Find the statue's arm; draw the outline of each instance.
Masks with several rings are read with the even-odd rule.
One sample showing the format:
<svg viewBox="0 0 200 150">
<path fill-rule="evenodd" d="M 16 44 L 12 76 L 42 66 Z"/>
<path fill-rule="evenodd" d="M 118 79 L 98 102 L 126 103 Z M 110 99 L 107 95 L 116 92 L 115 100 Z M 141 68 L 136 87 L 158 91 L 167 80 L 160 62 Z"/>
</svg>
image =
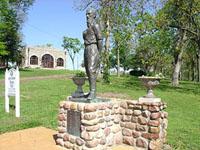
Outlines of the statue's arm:
<svg viewBox="0 0 200 150">
<path fill-rule="evenodd" d="M 103 39 L 102 36 L 101 31 L 98 24 L 97 23 L 94 27 L 94 30 L 97 41 L 97 45 L 99 52 L 101 52 L 103 48 L 103 42 L 102 44 Z"/>
</svg>

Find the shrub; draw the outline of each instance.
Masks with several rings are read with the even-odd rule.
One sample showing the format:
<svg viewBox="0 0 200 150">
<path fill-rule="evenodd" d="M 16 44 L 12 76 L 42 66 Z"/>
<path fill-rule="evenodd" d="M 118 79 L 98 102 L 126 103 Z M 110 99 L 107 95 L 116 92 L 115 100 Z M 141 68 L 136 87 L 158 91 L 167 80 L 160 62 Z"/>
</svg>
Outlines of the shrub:
<svg viewBox="0 0 200 150">
<path fill-rule="evenodd" d="M 146 72 L 142 70 L 138 70 L 134 69 L 130 71 L 129 74 L 133 76 L 139 76 L 146 75 Z"/>
<path fill-rule="evenodd" d="M 86 76 L 85 72 L 81 71 L 77 71 L 79 72 L 76 72 L 75 77 L 86 77 Z"/>
</svg>

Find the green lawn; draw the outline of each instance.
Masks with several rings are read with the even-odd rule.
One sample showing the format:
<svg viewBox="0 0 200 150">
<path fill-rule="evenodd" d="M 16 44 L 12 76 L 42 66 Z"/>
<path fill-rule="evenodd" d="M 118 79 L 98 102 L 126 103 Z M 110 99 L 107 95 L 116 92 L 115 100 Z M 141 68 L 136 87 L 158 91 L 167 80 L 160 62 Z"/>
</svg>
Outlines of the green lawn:
<svg viewBox="0 0 200 150">
<path fill-rule="evenodd" d="M 64 100 L 69 95 L 76 89 L 71 80 L 67 78 L 52 79 L 38 80 L 32 80 L 21 83 L 21 118 L 17 120 L 14 116 L 14 110 L 11 106 L 11 111 L 9 115 L 4 112 L 4 97 L 1 95 L 4 94 L 4 89 L 3 85 L 0 85 L 1 96 L 0 97 L 0 133 L 26 128 L 37 126 L 39 125 L 51 128 L 56 129 L 57 125 L 57 121 L 58 105 L 59 101 Z M 184 150 L 200 150 L 200 84 L 196 84 L 192 82 L 183 81 L 178 88 L 171 87 L 170 82 L 166 80 L 162 80 L 160 86 L 155 90 L 155 94 L 160 97 L 167 102 L 168 106 L 167 111 L 169 114 L 168 139 L 168 143 L 172 145 L 173 149 Z M 115 76 L 111 76 L 111 84 L 109 85 L 104 84 L 99 81 L 97 86 L 99 93 L 111 92 L 124 94 L 133 99 L 137 99 L 145 94 L 145 90 L 138 79 L 134 77 L 125 76 L 118 78 Z M 37 76 L 46 75 L 51 74 L 70 74 L 73 72 L 67 71 L 58 71 L 40 70 L 39 69 L 35 70 L 27 71 L 23 70 L 21 75 L 25 77 L 32 76 L 36 76 L 33 72 L 37 72 Z M 84 87 L 85 91 L 89 88 L 87 83 Z M 15 103 L 13 99 L 11 99 L 11 104 Z"/>
<path fill-rule="evenodd" d="M 20 69 L 20 77 L 31 77 L 42 76 L 57 75 L 64 74 L 69 75 L 75 72 L 76 71 L 64 70 L 57 70 L 41 69 Z M 0 70 L 0 79 L 3 79 L 5 74 L 5 70 L 1 69 Z"/>
</svg>

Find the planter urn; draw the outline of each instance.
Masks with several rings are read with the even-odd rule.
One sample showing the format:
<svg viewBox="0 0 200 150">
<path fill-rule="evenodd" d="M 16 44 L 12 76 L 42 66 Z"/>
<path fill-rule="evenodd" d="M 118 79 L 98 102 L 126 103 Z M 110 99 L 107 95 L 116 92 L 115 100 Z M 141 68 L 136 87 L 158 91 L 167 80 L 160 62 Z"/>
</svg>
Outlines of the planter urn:
<svg viewBox="0 0 200 150">
<path fill-rule="evenodd" d="M 159 85 L 160 81 L 161 78 L 157 77 L 146 76 L 142 76 L 138 78 L 142 81 L 142 82 L 144 86 L 145 86 L 147 90 L 147 94 L 144 96 L 139 98 L 139 101 L 142 102 L 160 102 L 161 100 L 161 99 L 155 96 L 153 92 L 153 89 L 157 86 Z"/>
<path fill-rule="evenodd" d="M 76 84 L 77 85 L 77 89 L 76 90 L 72 95 L 73 98 L 77 98 L 84 97 L 84 93 L 82 87 L 85 83 L 85 81 L 88 79 L 85 77 L 72 77 L 72 79 L 75 85 Z"/>
</svg>

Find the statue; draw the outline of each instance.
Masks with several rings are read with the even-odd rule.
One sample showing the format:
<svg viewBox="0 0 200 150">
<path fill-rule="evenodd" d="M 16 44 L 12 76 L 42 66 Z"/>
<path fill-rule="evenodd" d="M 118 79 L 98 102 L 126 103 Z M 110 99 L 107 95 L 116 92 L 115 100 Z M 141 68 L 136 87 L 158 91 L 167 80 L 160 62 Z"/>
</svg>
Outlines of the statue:
<svg viewBox="0 0 200 150">
<path fill-rule="evenodd" d="M 96 98 L 96 81 L 100 65 L 100 53 L 102 49 L 102 37 L 99 26 L 95 21 L 96 15 L 96 13 L 94 9 L 88 9 L 86 12 L 87 26 L 88 28 L 83 32 L 83 36 L 85 48 L 84 53 L 84 62 L 86 73 L 88 77 L 89 83 L 90 91 L 87 96 L 87 100 L 91 100 Z"/>
</svg>

